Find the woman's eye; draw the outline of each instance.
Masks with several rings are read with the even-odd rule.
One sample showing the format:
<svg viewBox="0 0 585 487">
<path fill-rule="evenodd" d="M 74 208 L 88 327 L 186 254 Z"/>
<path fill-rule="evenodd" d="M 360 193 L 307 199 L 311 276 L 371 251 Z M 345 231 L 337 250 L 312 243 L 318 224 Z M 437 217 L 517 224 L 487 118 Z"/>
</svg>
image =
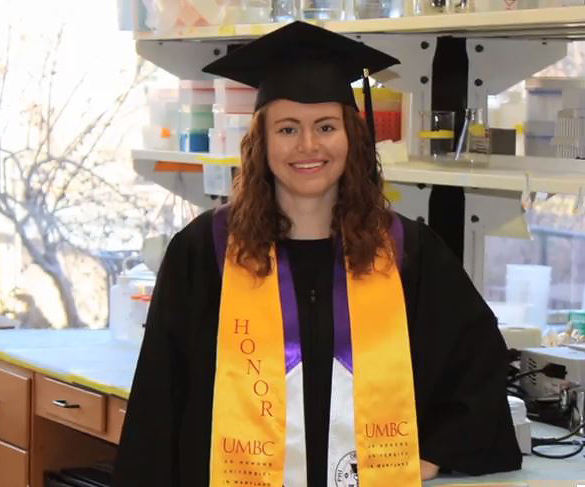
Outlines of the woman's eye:
<svg viewBox="0 0 585 487">
<path fill-rule="evenodd" d="M 320 130 L 325 133 L 333 132 L 335 129 L 336 128 L 332 125 L 328 124 L 320 127 Z"/>
<path fill-rule="evenodd" d="M 296 131 L 297 130 L 293 127 L 284 127 L 280 129 L 279 130 L 278 132 L 286 135 L 290 135 L 295 133 Z"/>
</svg>

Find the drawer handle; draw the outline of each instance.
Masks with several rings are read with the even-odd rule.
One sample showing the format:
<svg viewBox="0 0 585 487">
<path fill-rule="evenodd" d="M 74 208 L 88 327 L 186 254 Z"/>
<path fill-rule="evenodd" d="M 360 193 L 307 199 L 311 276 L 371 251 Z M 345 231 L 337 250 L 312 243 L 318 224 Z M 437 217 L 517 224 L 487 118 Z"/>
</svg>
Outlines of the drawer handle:
<svg viewBox="0 0 585 487">
<path fill-rule="evenodd" d="M 54 405 L 61 408 L 72 409 L 76 409 L 82 407 L 78 404 L 71 404 L 66 400 L 58 399 L 60 400 L 53 400 L 52 403 Z"/>
</svg>

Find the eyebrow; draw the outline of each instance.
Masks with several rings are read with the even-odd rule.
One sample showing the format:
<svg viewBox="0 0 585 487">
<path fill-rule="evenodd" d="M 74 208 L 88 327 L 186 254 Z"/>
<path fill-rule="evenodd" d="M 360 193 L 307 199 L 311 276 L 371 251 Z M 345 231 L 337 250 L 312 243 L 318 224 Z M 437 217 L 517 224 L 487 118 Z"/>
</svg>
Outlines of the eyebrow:
<svg viewBox="0 0 585 487">
<path fill-rule="evenodd" d="M 301 123 L 300 120 L 296 119 L 292 117 L 288 117 L 286 118 L 280 119 L 274 122 L 276 124 L 286 122 Z M 326 116 L 318 119 L 313 123 L 318 123 L 331 119 L 340 121 L 340 118 L 335 116 Z"/>
</svg>

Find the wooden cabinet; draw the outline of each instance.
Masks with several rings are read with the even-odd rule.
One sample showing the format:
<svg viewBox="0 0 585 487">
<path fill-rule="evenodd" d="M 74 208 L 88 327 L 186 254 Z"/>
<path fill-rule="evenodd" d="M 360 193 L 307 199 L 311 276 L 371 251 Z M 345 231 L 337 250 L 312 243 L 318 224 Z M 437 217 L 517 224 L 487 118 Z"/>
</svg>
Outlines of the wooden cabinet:
<svg viewBox="0 0 585 487">
<path fill-rule="evenodd" d="M 7 443 L 0 441 L 0 486 L 7 487 L 27 487 L 29 482 L 28 469 L 28 453 L 25 451 Z"/>
<path fill-rule="evenodd" d="M 32 375 L 27 372 L 5 364 L 0 364 L 0 440 L 26 450 L 29 446 L 30 432 L 30 403 Z"/>
<path fill-rule="evenodd" d="M 43 473 L 48 470 L 55 471 L 65 468 L 90 465 L 102 461 L 113 461 L 125 417 L 127 400 L 67 383 L 27 369 L 0 361 L 0 487 L 44 487 Z"/>
<path fill-rule="evenodd" d="M 106 396 L 101 394 L 67 384 L 38 374 L 35 383 L 35 414 L 68 425 L 97 433 L 106 433 Z"/>
<path fill-rule="evenodd" d="M 127 401 L 114 397 L 109 397 L 108 400 L 107 427 L 107 440 L 118 445 L 121 433 L 126 413 Z"/>
</svg>

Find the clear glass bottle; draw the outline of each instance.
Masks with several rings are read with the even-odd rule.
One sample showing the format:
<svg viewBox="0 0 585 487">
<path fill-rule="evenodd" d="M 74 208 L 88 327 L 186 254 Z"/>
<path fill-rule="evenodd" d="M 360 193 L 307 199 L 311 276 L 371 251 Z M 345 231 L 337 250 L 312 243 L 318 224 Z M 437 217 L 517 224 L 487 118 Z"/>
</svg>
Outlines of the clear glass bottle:
<svg viewBox="0 0 585 487">
<path fill-rule="evenodd" d="M 298 18 L 300 9 L 299 0 L 272 0 L 272 15 L 273 21 L 278 22 L 287 22 L 292 21 Z"/>
<path fill-rule="evenodd" d="M 422 111 L 420 114 L 420 130 L 418 135 L 420 147 L 419 148 L 419 154 L 423 156 L 431 156 L 436 159 L 446 158 L 454 149 L 454 119 L 455 113 L 452 111 Z"/>
<path fill-rule="evenodd" d="M 354 9 L 356 19 L 377 18 L 392 18 L 404 16 L 404 5 L 402 0 L 355 0 Z"/>
<path fill-rule="evenodd" d="M 305 20 L 341 20 L 344 16 L 344 4 L 343 0 L 301 0 L 301 8 L 302 18 Z"/>
<path fill-rule="evenodd" d="M 268 23 L 272 21 L 272 0 L 222 0 L 222 8 L 220 18 L 220 23 L 224 25 L 241 24 Z"/>
<path fill-rule="evenodd" d="M 489 133 L 483 109 L 469 108 L 465 112 L 465 119 L 461 134 L 457 145 L 455 157 L 456 160 L 464 160 L 476 164 L 487 164 L 489 160 L 488 158 L 490 151 L 490 144 Z"/>
<path fill-rule="evenodd" d="M 431 15 L 436 14 L 449 13 L 451 0 L 414 0 L 413 10 L 415 15 Z"/>
</svg>

